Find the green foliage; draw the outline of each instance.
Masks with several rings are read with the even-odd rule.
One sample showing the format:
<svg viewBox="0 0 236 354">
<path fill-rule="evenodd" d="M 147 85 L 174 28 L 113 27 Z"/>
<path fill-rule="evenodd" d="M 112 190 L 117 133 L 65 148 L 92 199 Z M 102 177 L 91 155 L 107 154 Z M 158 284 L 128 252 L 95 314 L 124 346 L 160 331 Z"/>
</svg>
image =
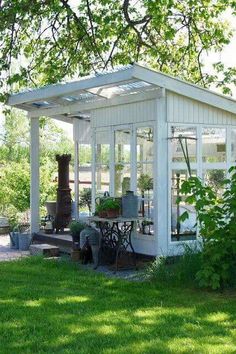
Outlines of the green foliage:
<svg viewBox="0 0 236 354">
<path fill-rule="evenodd" d="M 153 178 L 152 178 L 147 174 L 141 174 L 138 179 L 138 184 L 137 182 L 138 187 L 142 192 L 153 189 Z"/>
<path fill-rule="evenodd" d="M 204 186 L 198 177 L 191 177 L 188 181 L 184 181 L 181 187 L 181 194 L 186 195 L 185 200 L 186 202 L 195 206 L 200 234 L 203 240 L 202 261 L 202 265 L 197 274 L 197 278 L 201 286 L 208 287 L 215 289 L 223 288 L 229 286 L 233 286 L 235 274 L 236 260 L 236 167 L 233 167 L 229 170 L 230 178 L 223 181 L 225 189 L 221 199 L 219 199 L 215 190 L 208 186 Z M 186 214 L 184 218 L 189 217 Z"/>
<path fill-rule="evenodd" d="M 119 210 L 120 208 L 120 204 L 119 200 L 118 200 L 114 198 L 108 198 L 101 203 L 102 207 L 103 212 L 104 211 L 111 210 Z"/>
<path fill-rule="evenodd" d="M 96 204 L 96 211 L 95 209 L 96 213 L 96 214 L 106 210 L 104 208 L 104 203 L 99 203 L 101 204 Z"/>
<path fill-rule="evenodd" d="M 1 204 L 5 207 L 12 205 L 14 208 L 20 212 L 26 211 L 30 205 L 30 178 L 29 165 L 27 161 L 22 161 L 22 163 L 13 162 L 1 169 L 0 188 L 0 196 Z"/>
<path fill-rule="evenodd" d="M 1 166 L 0 175 L 0 213 L 7 216 L 13 226 L 22 218 L 24 213 L 30 208 L 30 173 L 29 150 L 29 123 L 27 117 L 23 114 L 13 109 L 13 110 L 5 112 L 5 115 L 2 129 L 0 133 L 0 162 Z M 54 200 L 56 197 L 56 189 L 57 185 L 53 181 L 54 176 L 57 171 L 57 164 L 55 160 L 55 154 L 60 153 L 73 152 L 73 144 L 65 135 L 63 131 L 51 120 L 43 118 L 40 122 L 40 209 L 44 214 L 44 205 L 46 200 Z"/>
<path fill-rule="evenodd" d="M 182 256 L 172 258 L 170 257 L 157 257 L 156 259 L 147 270 L 147 274 L 154 280 L 170 286 L 182 286 L 184 283 L 184 286 L 196 287 L 198 284 L 196 280 L 196 275 L 201 267 L 201 255 L 199 251 L 199 246 L 190 245 L 184 245 L 184 252 Z"/>
<path fill-rule="evenodd" d="M 74 4 L 65 0 L 46 1 L 14 0 L 9 0 L 1 3 L 0 8 L 0 42 L 1 46 L 0 65 L 0 86 L 4 88 L 0 98 L 6 99 L 6 91 L 17 91 L 22 87 L 34 87 L 41 84 L 54 83 L 77 75 L 84 76 L 91 72 L 103 71 L 116 65 L 129 64 L 135 61 L 141 61 L 163 71 L 201 84 L 205 86 L 215 82 L 225 93 L 230 93 L 230 83 L 235 82 L 235 68 L 226 68 L 219 63 L 215 63 L 215 72 L 210 75 L 204 73 L 202 59 L 208 51 L 220 52 L 233 36 L 226 20 L 225 22 L 222 17 L 226 10 L 235 11 L 235 1 L 214 0 L 204 1 L 195 0 L 169 1 L 143 0 L 139 1 L 137 6 L 129 0 L 122 1 L 104 0 L 82 0 Z"/>
<path fill-rule="evenodd" d="M 91 210 L 91 188 L 84 188 L 80 194 L 79 208 L 80 207 L 87 207 L 90 212 Z"/>
<path fill-rule="evenodd" d="M 75 236 L 79 236 L 81 231 L 86 227 L 86 224 L 84 222 L 78 221 L 72 221 L 69 226 L 71 234 Z"/>
<path fill-rule="evenodd" d="M 1 169 L 0 188 L 0 205 L 4 214 L 6 214 L 8 210 L 10 215 L 11 213 L 12 206 L 16 212 L 24 212 L 28 210 L 30 206 L 30 167 L 28 161 L 23 160 L 20 162 L 12 162 L 7 165 Z M 55 199 L 56 191 L 56 185 L 52 181 L 52 174 L 53 170 L 46 165 L 41 167 L 40 172 L 40 204 L 44 205 L 46 200 Z"/>
</svg>

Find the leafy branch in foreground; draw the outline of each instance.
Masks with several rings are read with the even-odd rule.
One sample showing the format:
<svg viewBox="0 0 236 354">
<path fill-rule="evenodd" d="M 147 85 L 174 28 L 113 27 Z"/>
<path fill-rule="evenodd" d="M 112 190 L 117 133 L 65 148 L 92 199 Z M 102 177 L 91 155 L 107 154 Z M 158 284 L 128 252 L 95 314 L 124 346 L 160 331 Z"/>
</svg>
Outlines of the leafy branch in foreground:
<svg viewBox="0 0 236 354">
<path fill-rule="evenodd" d="M 37 85 L 53 83 L 69 78 L 86 75 L 91 72 L 103 71 L 116 65 L 125 65 L 137 61 L 145 62 L 155 68 L 205 86 L 215 81 L 227 94 L 231 83 L 235 80 L 236 76 L 234 68 L 228 70 L 217 63 L 215 76 L 204 73 L 203 64 L 203 57 L 210 51 L 220 52 L 232 37 L 232 32 L 223 17 L 226 11 L 233 12 L 236 6 L 235 1 L 215 0 L 206 1 L 202 0 L 164 0 L 160 1 L 152 0 L 142 0 L 135 3 L 130 0 L 83 0 L 73 3 L 68 0 L 44 0 L 40 1 L 22 0 L 0 1 L 0 85 L 2 89 L 2 100 L 6 92 L 17 91 L 22 87 L 33 87 Z"/>
<path fill-rule="evenodd" d="M 229 179 L 225 179 L 221 184 L 225 189 L 220 199 L 216 192 L 210 186 L 204 186 L 200 179 L 196 177 L 192 177 L 188 180 L 183 182 L 180 193 L 184 196 L 186 202 L 195 206 L 199 228 L 199 233 L 203 240 L 201 269 L 198 271 L 197 276 L 200 286 L 210 287 L 213 289 L 223 288 L 227 286 L 233 286 L 235 281 L 236 255 L 236 167 L 231 167 L 229 171 Z M 180 217 L 182 221 L 189 216 L 185 214 Z"/>
</svg>

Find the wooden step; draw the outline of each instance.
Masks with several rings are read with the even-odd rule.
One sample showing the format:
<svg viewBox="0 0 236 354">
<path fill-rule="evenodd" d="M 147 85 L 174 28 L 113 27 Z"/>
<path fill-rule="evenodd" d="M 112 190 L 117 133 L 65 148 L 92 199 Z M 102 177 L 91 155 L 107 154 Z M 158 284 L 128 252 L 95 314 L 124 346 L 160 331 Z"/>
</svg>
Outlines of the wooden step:
<svg viewBox="0 0 236 354">
<path fill-rule="evenodd" d="M 46 257 L 58 257 L 59 255 L 59 247 L 47 244 L 32 244 L 29 249 L 31 255 L 42 255 Z"/>
</svg>

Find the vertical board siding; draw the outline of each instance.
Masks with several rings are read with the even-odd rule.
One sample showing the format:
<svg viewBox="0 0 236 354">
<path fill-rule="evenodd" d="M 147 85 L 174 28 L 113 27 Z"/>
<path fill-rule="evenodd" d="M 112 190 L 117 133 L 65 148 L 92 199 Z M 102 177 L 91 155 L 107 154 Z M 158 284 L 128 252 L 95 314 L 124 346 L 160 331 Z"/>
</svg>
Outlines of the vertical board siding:
<svg viewBox="0 0 236 354">
<path fill-rule="evenodd" d="M 91 127 L 90 122 L 84 120 L 80 120 L 76 118 L 74 118 L 73 121 L 73 135 L 74 141 L 76 141 L 82 144 L 90 144 L 91 142 Z"/>
<path fill-rule="evenodd" d="M 231 113 L 214 107 L 192 99 L 176 94 L 172 92 L 168 91 L 167 96 L 167 121 L 169 122 L 188 123 L 192 123 L 220 125 L 229 125 L 236 124 L 236 115 Z"/>
<path fill-rule="evenodd" d="M 156 100 L 152 99 L 153 100 L 149 100 L 133 103 L 125 104 L 117 106 L 96 109 L 91 112 L 91 123 L 92 127 L 97 127 L 117 125 L 123 124 L 143 122 L 147 121 L 151 121 L 156 119 L 156 103 L 155 105 Z"/>
</svg>

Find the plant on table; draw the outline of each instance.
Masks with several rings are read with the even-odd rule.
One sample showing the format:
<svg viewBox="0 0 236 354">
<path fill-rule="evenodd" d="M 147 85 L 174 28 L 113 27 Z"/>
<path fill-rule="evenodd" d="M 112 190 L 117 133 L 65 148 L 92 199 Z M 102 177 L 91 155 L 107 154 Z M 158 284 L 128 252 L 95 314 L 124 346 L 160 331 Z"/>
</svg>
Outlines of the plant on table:
<svg viewBox="0 0 236 354">
<path fill-rule="evenodd" d="M 96 205 L 96 207 L 95 214 L 102 218 L 104 217 L 104 219 L 107 215 L 106 210 L 104 208 L 104 202 L 102 202 Z"/>
<path fill-rule="evenodd" d="M 116 217 L 119 216 L 120 212 L 120 201 L 114 198 L 107 198 L 102 204 L 103 209 L 106 213 L 108 218 Z"/>
</svg>

